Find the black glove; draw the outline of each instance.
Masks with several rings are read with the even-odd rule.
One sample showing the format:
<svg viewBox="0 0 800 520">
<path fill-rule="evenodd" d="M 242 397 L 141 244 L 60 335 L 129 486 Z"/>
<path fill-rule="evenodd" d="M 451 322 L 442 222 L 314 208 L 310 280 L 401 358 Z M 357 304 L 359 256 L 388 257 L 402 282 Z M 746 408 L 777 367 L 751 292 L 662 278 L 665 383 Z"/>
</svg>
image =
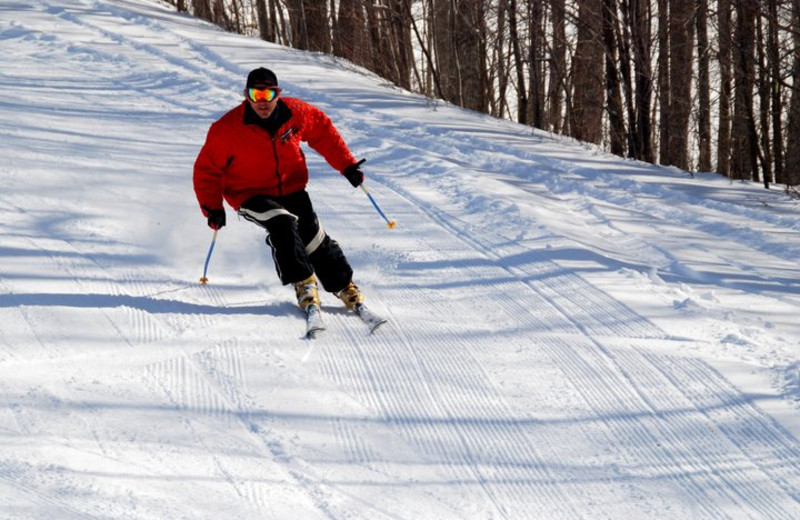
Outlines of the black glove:
<svg viewBox="0 0 800 520">
<path fill-rule="evenodd" d="M 364 172 L 360 169 L 360 165 L 364 163 L 367 159 L 363 159 L 355 164 L 348 166 L 342 173 L 355 189 L 363 183 L 364 179 Z"/>
<path fill-rule="evenodd" d="M 207 210 L 208 221 L 208 225 L 211 229 L 218 230 L 226 225 L 226 213 L 224 209 L 213 209 L 211 210 Z"/>
</svg>

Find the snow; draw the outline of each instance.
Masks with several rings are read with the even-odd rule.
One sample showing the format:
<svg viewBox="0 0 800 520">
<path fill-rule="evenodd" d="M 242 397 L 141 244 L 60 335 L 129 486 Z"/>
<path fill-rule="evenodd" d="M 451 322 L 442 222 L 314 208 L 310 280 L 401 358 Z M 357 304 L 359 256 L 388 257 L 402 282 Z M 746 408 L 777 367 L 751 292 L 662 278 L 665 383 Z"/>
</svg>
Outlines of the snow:
<svg viewBox="0 0 800 520">
<path fill-rule="evenodd" d="M 0 9 L 0 364 L 0 519 L 306 519 L 799 518 L 800 499 L 800 205 L 778 190 L 624 160 L 580 143 L 412 95 L 344 61 L 231 35 L 147 0 L 2 0 Z M 247 71 L 262 64 L 275 70 L 287 95 L 302 97 L 328 112 L 357 157 L 366 157 L 367 187 L 397 228 L 390 231 L 367 199 L 309 150 L 312 198 L 325 227 L 344 247 L 372 309 L 390 319 L 374 336 L 329 294 L 322 294 L 327 331 L 315 341 L 301 340 L 304 324 L 289 288 L 279 286 L 262 231 L 229 213 L 210 262 L 207 287 L 198 284 L 211 238 L 192 193 L 191 168 L 211 122 L 237 103 Z"/>
</svg>

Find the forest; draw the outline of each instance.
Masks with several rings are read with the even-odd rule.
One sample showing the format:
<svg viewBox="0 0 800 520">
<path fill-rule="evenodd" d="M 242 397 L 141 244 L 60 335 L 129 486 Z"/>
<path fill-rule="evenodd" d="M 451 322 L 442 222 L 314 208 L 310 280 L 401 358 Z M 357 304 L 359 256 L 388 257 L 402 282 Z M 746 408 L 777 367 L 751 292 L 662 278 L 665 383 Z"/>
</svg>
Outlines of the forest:
<svg viewBox="0 0 800 520">
<path fill-rule="evenodd" d="M 228 30 L 299 49 L 330 54 L 351 61 L 408 90 L 474 110 L 587 142 L 617 155 L 696 172 L 715 172 L 732 179 L 781 184 L 796 197 L 800 183 L 800 0 L 254 0 L 168 0 L 176 8 Z"/>
</svg>

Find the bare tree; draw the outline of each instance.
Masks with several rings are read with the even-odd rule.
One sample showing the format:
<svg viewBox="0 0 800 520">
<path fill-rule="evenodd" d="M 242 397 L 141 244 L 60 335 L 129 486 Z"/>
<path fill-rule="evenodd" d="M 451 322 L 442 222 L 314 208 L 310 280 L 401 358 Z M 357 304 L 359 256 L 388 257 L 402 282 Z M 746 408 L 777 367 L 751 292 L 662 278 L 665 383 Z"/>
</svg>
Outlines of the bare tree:
<svg viewBox="0 0 800 520">
<path fill-rule="evenodd" d="M 272 27 L 269 18 L 266 4 L 266 0 L 256 0 L 256 14 L 260 38 L 266 41 L 275 41 L 272 31 Z"/>
<path fill-rule="evenodd" d="M 602 16 L 603 0 L 578 0 L 579 13 L 577 23 L 578 40 L 573 60 L 572 75 L 572 104 L 570 114 L 571 135 L 580 140 L 600 144 L 602 140 L 602 124 L 604 92 L 605 88 L 603 66 Z"/>
<path fill-rule="evenodd" d="M 486 12 L 484 0 L 456 0 L 456 24 L 455 41 L 459 72 L 462 106 L 477 111 L 486 112 L 488 105 L 488 86 L 486 66 L 485 33 L 485 16 Z"/>
<path fill-rule="evenodd" d="M 511 44 L 514 60 L 514 66 L 516 74 L 517 108 L 518 106 L 517 121 L 524 124 L 528 122 L 528 101 L 525 77 L 525 68 L 522 56 L 521 43 L 518 31 L 517 4 L 517 0 L 509 0 L 508 9 L 509 29 Z"/>
<path fill-rule="evenodd" d="M 718 58 L 720 71 L 718 117 L 717 160 L 717 171 L 726 176 L 730 177 L 731 140 L 731 110 L 732 88 L 732 41 L 731 18 L 731 5 L 730 0 L 718 0 Z"/>
<path fill-rule="evenodd" d="M 711 110 L 710 87 L 710 56 L 707 21 L 708 15 L 708 0 L 698 0 L 696 19 L 698 55 L 698 84 L 697 88 L 698 96 L 697 126 L 698 130 L 698 162 L 697 169 L 702 172 L 710 172 L 712 168 L 711 163 Z"/>
<path fill-rule="evenodd" d="M 332 50 L 332 45 L 330 21 L 328 14 L 327 5 L 324 0 L 320 0 L 310 1 L 306 0 L 305 5 L 306 13 L 305 17 L 309 42 L 309 50 L 330 54 Z"/>
<path fill-rule="evenodd" d="M 388 12 L 386 32 L 390 42 L 392 65 L 390 79 L 399 86 L 408 90 L 411 86 L 411 71 L 413 67 L 413 58 L 411 34 L 411 8 L 412 0 L 386 0 L 388 4 Z"/>
<path fill-rule="evenodd" d="M 446 101 L 461 104 L 460 79 L 455 40 L 456 28 L 456 14 L 454 0 L 432 0 L 433 9 L 430 10 L 430 18 L 428 22 L 432 30 L 436 61 L 443 96 Z"/>
<path fill-rule="evenodd" d="M 327 3 L 323 0 L 283 0 L 287 3 L 292 33 L 292 47 L 300 49 L 331 53 L 331 32 L 327 9 Z"/>
<path fill-rule="evenodd" d="M 736 179 L 749 180 L 758 179 L 757 162 L 758 146 L 753 117 L 753 93 L 755 70 L 754 48 L 755 30 L 755 20 L 758 13 L 758 0 L 734 0 L 737 15 L 733 49 L 734 111 L 732 125 L 731 176 Z"/>
<path fill-rule="evenodd" d="M 668 113 L 661 115 L 666 118 L 669 129 L 667 148 L 668 154 L 666 164 L 674 165 L 683 169 L 689 169 L 688 140 L 689 122 L 692 108 L 691 91 L 689 87 L 692 82 L 692 60 L 694 45 L 694 26 L 693 22 L 694 16 L 695 0 L 671 0 L 670 4 L 669 21 L 669 85 L 670 91 L 669 98 Z"/>
<path fill-rule="evenodd" d="M 493 116 L 504 118 L 508 107 L 507 98 L 507 92 L 509 77 L 505 45 L 506 16 L 508 11 L 508 0 L 498 0 L 497 13 L 497 29 L 492 48 L 493 56 L 493 60 L 496 65 L 490 68 L 491 71 L 496 67 L 497 72 L 496 79 L 498 85 L 497 96 L 490 97 L 491 111 Z M 490 75 L 490 85 L 494 83 L 495 79 Z"/>
<path fill-rule="evenodd" d="M 778 15 L 778 0 L 768 0 L 768 16 L 767 55 L 769 70 L 769 83 L 768 88 L 771 98 L 772 139 L 773 143 L 775 182 L 784 183 L 784 157 L 782 113 L 783 107 L 782 92 L 783 90 L 779 39 L 780 23 Z M 796 81 L 793 85 L 799 85 Z M 766 128 L 761 132 L 767 132 Z"/>
<path fill-rule="evenodd" d="M 544 31 L 541 26 L 544 19 L 544 11 L 541 0 L 527 0 L 528 35 L 528 61 L 529 95 L 530 102 L 528 106 L 530 112 L 527 117 L 531 125 L 538 128 L 544 128 L 544 105 L 545 101 L 544 76 Z"/>
<path fill-rule="evenodd" d="M 610 152 L 622 156 L 625 151 L 625 127 L 621 88 L 620 73 L 617 65 L 619 61 L 618 42 L 617 35 L 619 31 L 619 19 L 617 13 L 617 0 L 604 0 L 603 17 L 603 38 L 605 50 L 605 67 L 607 102 L 607 108 L 610 130 Z"/>
<path fill-rule="evenodd" d="M 552 0 L 551 4 L 552 16 L 552 46 L 549 73 L 548 102 L 549 106 L 548 122 L 551 129 L 556 132 L 562 131 L 562 116 L 564 95 L 566 91 L 567 62 L 566 11 L 565 0 Z"/>
<path fill-rule="evenodd" d="M 636 118 L 633 79 L 631 66 L 633 62 L 632 50 L 632 35 L 630 5 L 630 0 L 619 0 L 619 12 L 613 27 L 613 35 L 619 54 L 619 70 L 622 92 L 624 96 L 624 105 L 621 110 L 627 119 L 627 132 L 623 129 L 627 143 L 628 155 L 635 158 L 637 153 L 636 138 Z"/>
<path fill-rule="evenodd" d="M 373 64 L 372 48 L 367 30 L 365 10 L 363 0 L 340 0 L 337 21 L 334 30 L 333 52 L 336 55 L 349 60 L 358 65 L 371 69 Z"/>
<path fill-rule="evenodd" d="M 208 0 L 192 0 L 192 5 L 194 16 L 213 23 L 213 15 L 211 6 Z"/>
<path fill-rule="evenodd" d="M 423 69 L 424 71 L 424 77 L 418 79 L 419 87 L 425 95 L 444 98 L 443 90 L 439 78 L 439 73 L 434 61 L 433 50 L 433 42 L 431 31 L 426 30 L 428 24 L 420 23 L 411 15 L 410 6 L 406 4 L 409 10 L 408 14 L 413 31 L 420 49 L 424 57 Z M 423 4 L 423 21 L 428 18 L 427 14 L 432 8 L 430 0 L 425 0 Z"/>
<path fill-rule="evenodd" d="M 769 70 L 766 63 L 766 48 L 764 25 L 764 19 L 760 16 L 755 16 L 756 36 L 755 49 L 757 70 L 754 79 L 758 93 L 759 113 L 757 119 L 755 113 L 752 117 L 753 125 L 753 131 L 758 148 L 758 156 L 760 161 L 762 180 L 768 190 L 773 174 L 772 144 L 771 142 L 769 128 L 771 98 L 770 89 Z M 758 119 L 760 131 L 754 125 Z M 758 178 L 757 166 L 753 178 Z"/>
<path fill-rule="evenodd" d="M 658 67 L 658 77 L 657 77 L 659 100 L 658 132 L 659 136 L 659 163 L 664 164 L 670 164 L 669 148 L 671 127 L 669 123 L 670 105 L 670 94 L 671 96 L 669 65 L 670 61 L 669 14 L 669 0 L 658 0 L 658 55 L 657 59 Z"/>
<path fill-rule="evenodd" d="M 788 140 L 786 149 L 785 180 L 787 186 L 800 187 L 800 0 L 792 0 L 792 31 L 794 48 L 793 53 L 793 65 L 791 74 L 792 80 L 792 88 L 787 128 Z"/>
<path fill-rule="evenodd" d="M 651 2 L 647 0 L 627 0 L 621 4 L 626 7 L 625 11 L 629 12 L 629 23 L 633 53 L 633 59 L 635 74 L 635 123 L 633 117 L 630 123 L 635 129 L 633 136 L 632 155 L 638 159 L 654 163 L 652 140 L 651 112 L 653 91 L 653 83 L 651 59 L 652 38 L 651 15 Z"/>
</svg>

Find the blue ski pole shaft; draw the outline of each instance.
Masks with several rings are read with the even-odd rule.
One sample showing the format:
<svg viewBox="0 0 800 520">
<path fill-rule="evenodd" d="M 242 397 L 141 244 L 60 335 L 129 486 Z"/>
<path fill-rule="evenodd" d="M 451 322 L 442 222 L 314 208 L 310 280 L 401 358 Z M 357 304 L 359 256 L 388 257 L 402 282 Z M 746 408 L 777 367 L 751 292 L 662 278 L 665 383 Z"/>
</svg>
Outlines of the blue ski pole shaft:
<svg viewBox="0 0 800 520">
<path fill-rule="evenodd" d="M 207 273 L 208 267 L 210 260 L 217 238 L 218 230 L 214 230 L 213 236 L 205 262 L 203 275 L 200 279 L 200 283 L 205 286 L 208 282 Z"/>
<path fill-rule="evenodd" d="M 387 223 L 388 229 L 393 229 L 396 227 L 396 223 L 394 220 L 390 220 L 384 213 L 379 206 L 376 201 L 370 193 L 363 183 L 360 186 L 371 202 L 372 204 L 380 215 Z"/>
</svg>

